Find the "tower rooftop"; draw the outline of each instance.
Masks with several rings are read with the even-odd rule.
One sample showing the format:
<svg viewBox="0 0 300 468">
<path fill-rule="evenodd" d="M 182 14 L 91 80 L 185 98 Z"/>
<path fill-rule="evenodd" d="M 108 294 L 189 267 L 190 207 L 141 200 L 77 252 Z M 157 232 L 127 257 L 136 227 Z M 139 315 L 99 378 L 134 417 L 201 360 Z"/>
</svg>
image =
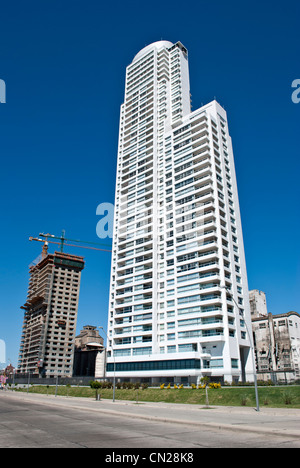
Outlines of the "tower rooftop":
<svg viewBox="0 0 300 468">
<path fill-rule="evenodd" d="M 152 43 L 149 45 L 140 50 L 137 55 L 134 56 L 133 62 L 139 59 L 140 58 L 149 51 L 153 49 L 153 48 L 160 49 L 164 47 L 167 48 L 169 48 L 173 46 L 173 43 L 169 41 L 158 41 L 153 43 Z"/>
</svg>

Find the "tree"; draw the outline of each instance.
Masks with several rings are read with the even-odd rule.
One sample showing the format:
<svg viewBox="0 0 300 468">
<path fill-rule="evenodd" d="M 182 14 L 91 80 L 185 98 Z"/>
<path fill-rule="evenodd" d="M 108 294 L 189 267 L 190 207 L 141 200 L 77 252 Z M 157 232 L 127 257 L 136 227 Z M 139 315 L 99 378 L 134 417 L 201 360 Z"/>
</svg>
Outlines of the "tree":
<svg viewBox="0 0 300 468">
<path fill-rule="evenodd" d="M 98 400 L 98 391 L 101 387 L 102 389 L 102 382 L 96 381 L 90 381 L 90 386 L 91 388 L 96 390 L 96 400 Z"/>
</svg>

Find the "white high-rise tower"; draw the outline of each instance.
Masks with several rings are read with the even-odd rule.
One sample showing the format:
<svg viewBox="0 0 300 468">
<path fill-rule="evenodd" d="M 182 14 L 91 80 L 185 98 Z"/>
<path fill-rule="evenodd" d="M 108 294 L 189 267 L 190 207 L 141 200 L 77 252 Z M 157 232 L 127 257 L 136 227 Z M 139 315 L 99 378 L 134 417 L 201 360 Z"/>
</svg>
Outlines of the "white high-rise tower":
<svg viewBox="0 0 300 468">
<path fill-rule="evenodd" d="M 124 103 L 121 107 L 116 187 L 113 246 L 108 323 L 108 339 L 107 377 L 112 378 L 115 372 L 117 379 L 156 382 L 197 382 L 205 374 L 218 381 L 253 380 L 253 364 L 248 333 L 251 329 L 247 277 L 233 154 L 225 110 L 215 100 L 192 113 L 191 107 L 187 49 L 180 43 L 160 41 L 143 48 L 127 68 Z"/>
</svg>

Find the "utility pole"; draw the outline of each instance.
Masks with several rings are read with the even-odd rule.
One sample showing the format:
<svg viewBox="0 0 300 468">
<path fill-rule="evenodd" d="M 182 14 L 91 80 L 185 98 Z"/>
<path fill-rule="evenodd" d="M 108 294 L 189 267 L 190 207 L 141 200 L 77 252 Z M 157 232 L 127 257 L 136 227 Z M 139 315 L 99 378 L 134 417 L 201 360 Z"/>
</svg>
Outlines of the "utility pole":
<svg viewBox="0 0 300 468">
<path fill-rule="evenodd" d="M 115 402 L 115 390 L 116 384 L 115 386 L 116 374 L 116 368 L 115 355 L 113 347 L 112 348 L 114 363 L 114 367 L 113 384 L 113 402 Z M 108 336 L 106 332 L 103 327 L 100 326 L 99 329 L 102 329 L 105 334 L 107 338 L 107 340 L 109 340 Z"/>
</svg>

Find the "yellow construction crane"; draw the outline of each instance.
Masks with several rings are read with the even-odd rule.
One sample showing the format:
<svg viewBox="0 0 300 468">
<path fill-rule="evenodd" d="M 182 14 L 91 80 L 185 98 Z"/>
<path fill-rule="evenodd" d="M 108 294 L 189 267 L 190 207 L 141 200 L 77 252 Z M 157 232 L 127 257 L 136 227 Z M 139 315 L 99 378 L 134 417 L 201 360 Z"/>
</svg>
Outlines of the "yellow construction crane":
<svg viewBox="0 0 300 468">
<path fill-rule="evenodd" d="M 29 237 L 29 241 L 36 241 L 44 243 L 42 254 L 43 258 L 47 255 L 48 247 L 49 243 L 55 244 L 60 246 L 60 251 L 63 252 L 64 246 L 76 247 L 89 249 L 108 252 L 111 252 L 111 246 L 104 244 L 97 243 L 65 238 L 65 231 L 62 231 L 62 235 L 60 237 L 47 233 L 49 234 L 40 233 L 39 236 L 41 237 Z M 59 240 L 60 242 L 53 241 L 48 238 Z M 96 247 L 94 246 L 110 247 L 105 249 L 104 248 Z M 71 244 L 68 242 L 76 242 L 76 244 Z M 91 244 L 84 246 L 79 244 Z"/>
</svg>

